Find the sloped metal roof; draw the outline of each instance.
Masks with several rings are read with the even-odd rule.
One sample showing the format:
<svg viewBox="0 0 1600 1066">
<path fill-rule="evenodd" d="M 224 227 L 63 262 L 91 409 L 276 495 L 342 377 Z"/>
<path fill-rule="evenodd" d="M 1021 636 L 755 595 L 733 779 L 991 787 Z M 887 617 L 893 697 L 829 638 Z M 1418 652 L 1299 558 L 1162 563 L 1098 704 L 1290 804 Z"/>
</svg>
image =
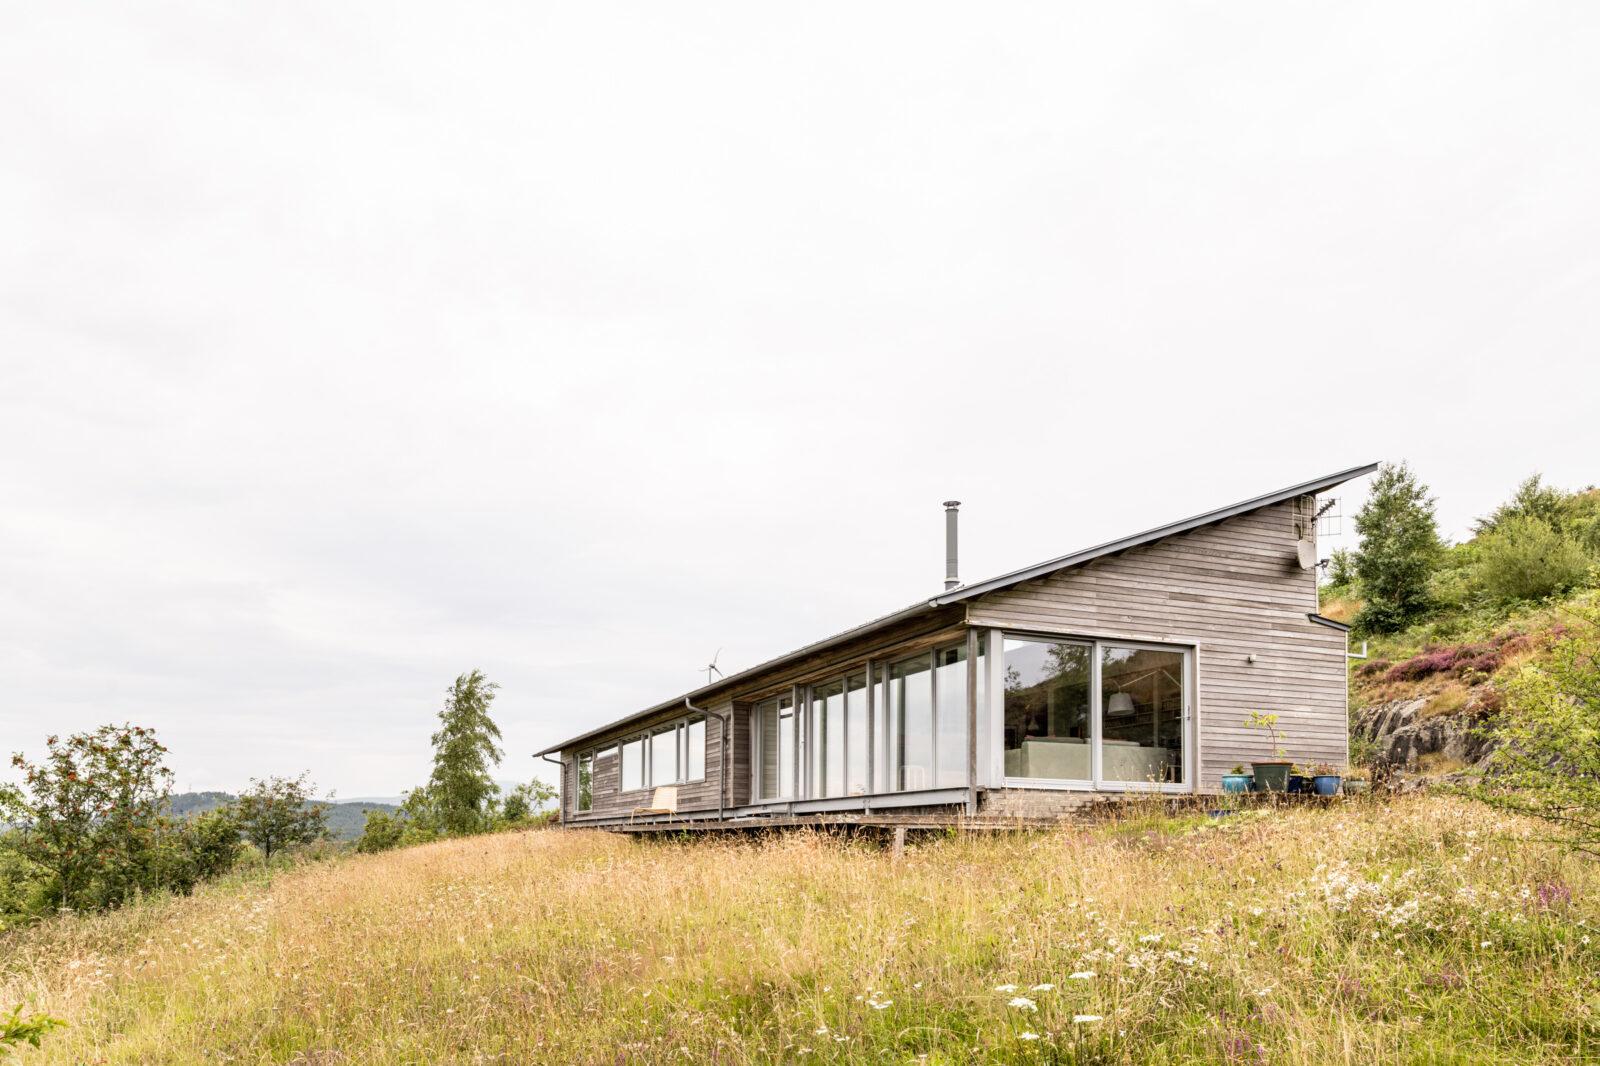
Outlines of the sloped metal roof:
<svg viewBox="0 0 1600 1066">
<path fill-rule="evenodd" d="M 1215 523 L 1303 495 L 1315 494 L 1375 471 L 1379 464 L 1367 463 L 1249 499 L 972 584 L 964 585 L 722 678 L 713 683 L 607 723 L 535 753 L 537 757 L 579 746 L 588 740 L 629 723 L 712 697 L 760 674 L 805 657 L 924 614 L 1065 569 L 1080 566 L 1097 559 Z"/>
</svg>

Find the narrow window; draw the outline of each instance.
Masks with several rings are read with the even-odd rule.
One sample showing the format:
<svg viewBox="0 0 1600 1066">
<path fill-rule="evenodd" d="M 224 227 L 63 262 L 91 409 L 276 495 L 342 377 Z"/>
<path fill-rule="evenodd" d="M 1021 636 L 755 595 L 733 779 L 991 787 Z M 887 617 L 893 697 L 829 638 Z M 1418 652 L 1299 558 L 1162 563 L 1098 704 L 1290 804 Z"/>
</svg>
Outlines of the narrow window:
<svg viewBox="0 0 1600 1066">
<path fill-rule="evenodd" d="M 593 764 L 594 756 L 592 752 L 586 752 L 579 755 L 577 761 L 577 809 L 581 812 L 586 812 L 592 810 Z"/>
<path fill-rule="evenodd" d="M 706 723 L 704 718 L 698 717 L 689 719 L 684 729 L 685 751 L 683 762 L 685 770 L 684 777 L 685 781 L 699 781 L 705 779 L 706 735 Z"/>
<path fill-rule="evenodd" d="M 898 789 L 903 790 L 919 790 L 933 787 L 933 692 L 930 656 L 923 655 L 891 665 L 890 674 L 890 707 L 896 739 L 895 767 Z"/>
<path fill-rule="evenodd" d="M 845 726 L 847 755 L 846 778 L 846 793 L 850 795 L 864 795 L 867 791 L 868 746 L 867 729 L 867 680 L 865 674 L 852 676 L 846 679 Z"/>
<path fill-rule="evenodd" d="M 645 766 L 645 739 L 641 736 L 623 743 L 622 748 L 621 773 L 621 791 L 636 791 L 646 787 Z"/>
<path fill-rule="evenodd" d="M 649 783 L 652 787 L 676 783 L 680 780 L 678 755 L 679 751 L 678 726 L 674 725 L 656 732 L 650 737 Z"/>
</svg>

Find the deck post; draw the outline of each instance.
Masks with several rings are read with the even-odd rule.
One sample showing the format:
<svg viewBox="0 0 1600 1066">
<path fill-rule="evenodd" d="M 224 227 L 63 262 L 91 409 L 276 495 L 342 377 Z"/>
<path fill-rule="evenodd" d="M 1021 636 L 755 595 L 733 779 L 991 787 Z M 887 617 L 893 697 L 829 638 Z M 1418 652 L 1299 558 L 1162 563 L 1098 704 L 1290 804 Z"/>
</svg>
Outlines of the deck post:
<svg viewBox="0 0 1600 1066">
<path fill-rule="evenodd" d="M 979 636 L 977 628 L 969 626 L 967 631 L 966 650 L 967 668 L 966 672 L 967 738 L 967 773 L 968 787 L 967 814 L 969 818 L 978 815 L 977 740 L 977 693 L 978 689 L 977 680 Z"/>
<path fill-rule="evenodd" d="M 892 856 L 894 860 L 898 861 L 903 859 L 907 831 L 905 825 L 895 826 L 893 837 Z"/>
</svg>

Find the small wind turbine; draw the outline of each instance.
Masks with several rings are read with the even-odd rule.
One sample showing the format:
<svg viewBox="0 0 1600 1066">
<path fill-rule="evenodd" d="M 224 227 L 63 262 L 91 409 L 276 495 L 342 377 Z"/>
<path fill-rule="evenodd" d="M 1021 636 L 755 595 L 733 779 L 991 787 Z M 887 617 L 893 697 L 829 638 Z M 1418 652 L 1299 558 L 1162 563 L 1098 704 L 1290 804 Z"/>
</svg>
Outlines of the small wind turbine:
<svg viewBox="0 0 1600 1066">
<path fill-rule="evenodd" d="M 713 684 L 713 673 L 718 676 L 723 676 L 723 673 L 717 664 L 722 649 L 719 647 L 712 660 L 704 669 L 707 673 L 707 685 Z"/>
</svg>

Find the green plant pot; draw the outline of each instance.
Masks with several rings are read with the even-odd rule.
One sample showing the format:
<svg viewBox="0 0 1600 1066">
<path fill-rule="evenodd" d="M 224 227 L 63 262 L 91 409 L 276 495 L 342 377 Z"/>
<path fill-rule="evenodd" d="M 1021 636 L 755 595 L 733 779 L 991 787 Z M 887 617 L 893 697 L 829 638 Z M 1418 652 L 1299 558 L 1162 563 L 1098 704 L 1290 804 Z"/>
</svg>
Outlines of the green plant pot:
<svg viewBox="0 0 1600 1066">
<path fill-rule="evenodd" d="M 1365 780 L 1347 780 L 1343 782 L 1343 791 L 1348 795 L 1364 793 L 1368 792 L 1370 788 L 1370 782 Z"/>
<path fill-rule="evenodd" d="M 1280 762 L 1252 762 L 1252 766 L 1257 790 L 1265 792 L 1286 792 L 1293 762 L 1288 761 Z"/>
<path fill-rule="evenodd" d="M 1250 790 L 1251 778 L 1248 774 L 1234 774 L 1230 773 L 1222 776 L 1222 788 L 1225 793 L 1244 793 Z"/>
</svg>

